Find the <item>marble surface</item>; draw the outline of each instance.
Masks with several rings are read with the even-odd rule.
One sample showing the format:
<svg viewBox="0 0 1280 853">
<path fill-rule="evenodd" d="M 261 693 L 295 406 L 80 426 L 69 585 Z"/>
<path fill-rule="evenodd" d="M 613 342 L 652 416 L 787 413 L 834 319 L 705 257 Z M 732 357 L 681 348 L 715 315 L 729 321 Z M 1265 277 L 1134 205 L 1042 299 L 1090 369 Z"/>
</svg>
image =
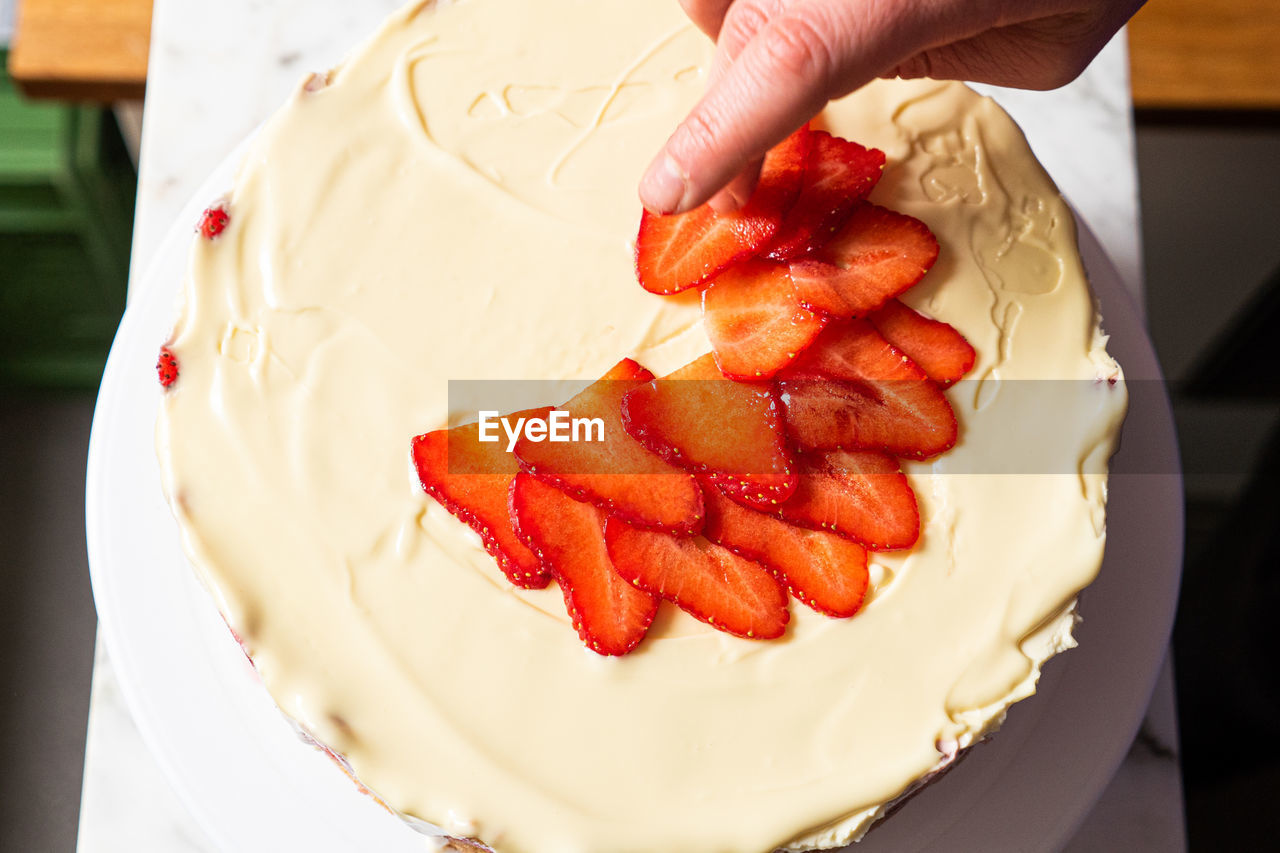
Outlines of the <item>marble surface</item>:
<svg viewBox="0 0 1280 853">
<path fill-rule="evenodd" d="M 280 103 L 303 74 L 336 64 L 355 40 L 370 32 L 401 0 L 226 0 L 218 5 L 156 0 L 146 107 L 143 119 L 139 197 L 133 252 L 133 274 L 140 277 L 178 211 L 209 172 Z M 1050 94 L 988 89 L 1022 125 L 1035 151 L 1075 207 L 1096 232 L 1134 296 L 1141 300 L 1141 252 L 1125 40 L 1115 39 L 1076 83 Z M 216 853 L 169 786 L 126 709 L 107 652 L 100 641 L 95 662 L 79 834 L 80 853 Z M 1073 853 L 1104 850 L 1182 852 L 1185 842 L 1171 671 L 1167 661 L 1145 722 L 1124 764 L 1067 849 Z"/>
</svg>

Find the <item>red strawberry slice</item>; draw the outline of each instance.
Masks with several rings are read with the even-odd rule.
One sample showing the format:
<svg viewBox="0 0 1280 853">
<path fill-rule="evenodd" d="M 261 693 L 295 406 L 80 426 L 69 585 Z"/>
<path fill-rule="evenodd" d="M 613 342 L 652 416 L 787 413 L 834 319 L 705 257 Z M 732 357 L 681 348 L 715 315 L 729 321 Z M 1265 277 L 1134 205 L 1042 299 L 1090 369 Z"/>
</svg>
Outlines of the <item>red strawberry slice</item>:
<svg viewBox="0 0 1280 853">
<path fill-rule="evenodd" d="M 811 449 L 881 449 L 899 456 L 926 458 L 947 451 L 956 444 L 958 429 L 955 415 L 943 391 L 900 351 L 893 347 L 865 320 L 854 320 L 828 327 L 815 343 L 780 376 L 779 387 L 785 411 L 787 432 L 799 446 Z"/>
<path fill-rule="evenodd" d="M 811 143 L 811 134 L 806 125 L 770 151 L 765 158 L 759 182 L 749 201 L 738 211 L 718 213 L 706 204 L 684 214 L 658 215 L 645 211 L 642 216 L 636 243 L 636 273 L 641 286 L 654 294 L 669 295 L 698 286 L 731 264 L 754 255 L 771 240 L 800 190 Z"/>
<path fill-rule="evenodd" d="M 864 316 L 920 281 L 937 259 L 938 243 L 926 225 L 914 218 L 868 203 L 857 206 L 843 228 L 813 254 L 791 262 L 791 275 L 797 299 L 806 307 L 834 316 L 847 318 Z"/>
<path fill-rule="evenodd" d="M 168 347 L 161 347 L 156 367 L 159 381 L 162 387 L 167 389 L 175 383 L 179 374 L 178 363 L 174 354 Z"/>
<path fill-rule="evenodd" d="M 218 205 L 207 209 L 203 212 L 197 226 L 198 233 L 206 240 L 213 240 L 221 234 L 229 223 L 229 215 L 225 207 Z"/>
<path fill-rule="evenodd" d="M 814 250 L 840 229 L 859 201 L 864 200 L 880 179 L 885 163 L 884 153 L 832 135 L 824 131 L 814 131 L 811 150 L 799 196 L 769 245 L 762 253 L 766 257 L 781 261 L 793 259 Z"/>
<path fill-rule="evenodd" d="M 718 275 L 701 294 L 704 326 L 712 345 L 717 365 L 725 376 L 732 379 L 767 379 L 791 362 L 812 343 L 827 322 L 827 318 L 799 305 L 792 290 L 790 275 L 786 265 L 754 259 L 733 266 Z"/>
<path fill-rule="evenodd" d="M 623 423 L 628 433 L 651 451 L 672 463 L 694 472 L 703 472 L 724 488 L 737 490 L 746 500 L 770 506 L 790 496 L 797 484 L 791 454 L 787 447 L 780 405 L 773 385 L 766 383 L 750 383 L 727 380 L 716 366 L 710 353 L 665 377 L 634 389 L 623 398 Z"/>
<path fill-rule="evenodd" d="M 869 582 L 867 551 L 857 542 L 825 531 L 803 529 L 773 516 L 743 507 L 719 494 L 711 483 L 704 481 L 707 517 L 704 532 L 706 538 L 747 559 L 763 564 L 778 573 L 794 597 L 819 612 L 838 618 L 852 616 L 861 608 Z"/>
<path fill-rule="evenodd" d="M 873 389 L 861 384 L 818 378 L 779 381 L 780 390 L 785 404 L 788 433 L 798 446 L 807 449 L 868 449 L 883 450 L 898 456 L 925 459 L 947 451 L 955 445 L 957 430 L 955 418 L 939 388 L 931 382 L 890 382 Z"/>
<path fill-rule="evenodd" d="M 512 481 L 519 470 L 518 463 L 501 442 L 480 442 L 478 424 L 471 423 L 448 430 L 439 430 L 415 437 L 412 442 L 412 456 L 422 486 L 429 495 L 479 534 L 486 549 L 494 558 L 505 575 L 516 586 L 532 589 L 544 588 L 550 580 L 539 559 L 517 536 L 510 517 L 508 495 Z M 516 413 L 511 419 L 526 417 L 546 418 L 547 408 Z"/>
<path fill-rule="evenodd" d="M 659 458 L 626 433 L 622 420 L 622 399 L 626 393 L 652 380 L 654 375 L 631 359 L 624 359 L 602 378 L 561 407 L 572 418 L 599 419 L 603 424 L 604 441 L 534 442 L 526 434 L 519 439 L 514 450 L 522 470 L 580 500 L 587 501 L 638 526 L 694 534 L 703 527 L 702 491 L 691 474 Z"/>
<path fill-rule="evenodd" d="M 919 512 L 914 493 L 894 458 L 885 454 L 868 451 L 816 451 L 796 454 L 800 477 L 795 495 L 778 507 L 778 517 L 802 527 L 827 531 L 857 541 L 871 550 L 892 550 L 909 548 L 917 541 L 919 534 Z"/>
<path fill-rule="evenodd" d="M 946 323 L 926 317 L 895 299 L 891 299 L 867 317 L 882 336 L 916 363 L 931 379 L 945 387 L 959 380 L 972 368 L 976 358 L 975 350 L 955 328 Z"/>
<path fill-rule="evenodd" d="M 770 639 L 782 636 L 789 618 L 787 593 L 775 576 L 767 569 L 701 537 L 682 537 L 634 528 L 611 516 L 605 524 L 605 540 L 615 571 L 628 581 L 674 603 L 682 609 L 719 630 L 744 638 Z"/>
<path fill-rule="evenodd" d="M 657 597 L 634 586 L 614 571 L 604 541 L 605 512 L 590 504 L 576 501 L 557 489 L 522 473 L 515 476 L 510 493 L 511 511 L 520 534 L 554 576 L 564 596 L 567 610 L 580 637 L 589 648 L 602 655 L 623 655 L 632 650 L 644 637 L 655 615 L 659 602 Z"/>
</svg>

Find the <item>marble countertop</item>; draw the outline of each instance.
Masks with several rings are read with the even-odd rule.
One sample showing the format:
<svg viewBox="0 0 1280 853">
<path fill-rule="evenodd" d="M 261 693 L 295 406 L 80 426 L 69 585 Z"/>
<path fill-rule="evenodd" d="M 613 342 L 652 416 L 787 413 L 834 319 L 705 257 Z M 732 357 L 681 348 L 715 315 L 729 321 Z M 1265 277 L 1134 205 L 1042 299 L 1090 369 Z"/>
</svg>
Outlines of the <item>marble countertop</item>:
<svg viewBox="0 0 1280 853">
<path fill-rule="evenodd" d="M 335 65 L 358 37 L 371 32 L 402 0 L 273 0 L 226 0 L 218 5 L 156 0 L 141 154 L 139 196 L 133 248 L 133 274 L 140 277 L 181 207 L 215 166 L 281 102 L 303 74 Z M 1034 150 L 1081 216 L 1095 231 L 1136 299 L 1142 301 L 1141 254 L 1126 44 L 1122 35 L 1112 42 L 1076 83 L 1050 94 L 989 89 L 1023 127 Z M 100 640 L 95 663 L 79 831 L 79 853 L 215 853 L 168 784 L 125 708 L 107 653 Z M 1067 850 L 1184 851 L 1185 840 L 1171 671 L 1167 661 L 1145 722 L 1128 757 Z"/>
</svg>

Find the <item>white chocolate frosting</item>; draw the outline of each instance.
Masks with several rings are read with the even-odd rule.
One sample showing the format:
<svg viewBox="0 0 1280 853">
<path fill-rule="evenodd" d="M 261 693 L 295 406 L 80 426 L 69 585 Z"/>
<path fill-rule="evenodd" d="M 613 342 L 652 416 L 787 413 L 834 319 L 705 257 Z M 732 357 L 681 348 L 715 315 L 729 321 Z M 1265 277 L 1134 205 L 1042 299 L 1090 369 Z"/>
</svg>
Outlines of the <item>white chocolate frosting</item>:
<svg viewBox="0 0 1280 853">
<path fill-rule="evenodd" d="M 408 458 L 410 437 L 448 424 L 448 379 L 595 379 L 626 355 L 662 375 L 708 351 L 695 294 L 666 299 L 643 292 L 633 277 L 632 242 L 641 209 L 634 190 L 644 165 L 703 90 L 711 47 L 672 0 L 468 0 L 406 8 L 320 85 L 303 85 L 258 135 L 226 200 L 232 222 L 220 238 L 195 244 L 173 343 L 182 374 L 163 402 L 157 437 L 167 490 L 189 554 L 282 710 L 349 761 L 356 775 L 393 809 L 516 853 L 759 851 L 834 845 L 859 836 L 893 799 L 999 724 L 1008 705 L 1033 693 L 1042 662 L 1071 644 L 1075 595 L 1096 576 L 1103 552 L 1106 468 L 1126 405 L 1123 381 L 1108 355 L 1076 248 L 1073 218 L 1009 117 L 958 83 L 879 82 L 826 110 L 818 125 L 887 153 L 888 168 L 872 199 L 926 221 L 942 244 L 939 264 L 905 300 L 958 328 L 979 352 L 972 378 L 949 391 L 962 431 L 955 451 L 907 469 L 921 506 L 924 533 L 913 552 L 873 555 L 873 590 L 863 613 L 840 621 L 796 604 L 782 641 L 745 641 L 715 631 L 665 604 L 645 643 L 621 659 L 588 652 L 570 625 L 558 590 L 518 591 L 506 582 L 473 533 L 422 493 Z M 1011 443 L 1009 423 L 1052 467 L 1016 475 L 988 473 Z M 1022 379 L 1078 380 L 1033 408 L 1007 384 Z"/>
</svg>

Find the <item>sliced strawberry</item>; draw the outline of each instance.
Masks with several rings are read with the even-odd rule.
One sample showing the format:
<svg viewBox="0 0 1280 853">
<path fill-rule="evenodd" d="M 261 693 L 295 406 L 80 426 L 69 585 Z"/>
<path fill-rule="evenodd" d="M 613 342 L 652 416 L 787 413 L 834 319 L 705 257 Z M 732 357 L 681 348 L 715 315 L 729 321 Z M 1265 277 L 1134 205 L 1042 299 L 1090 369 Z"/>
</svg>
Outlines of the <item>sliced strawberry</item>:
<svg viewBox="0 0 1280 853">
<path fill-rule="evenodd" d="M 958 429 L 955 415 L 943 391 L 918 366 L 890 344 L 865 320 L 853 320 L 828 327 L 805 353 L 778 378 L 788 434 L 801 447 L 812 449 L 881 449 L 902 457 L 926 458 L 947 451 L 956 444 Z"/>
<path fill-rule="evenodd" d="M 975 350 L 955 328 L 946 323 L 926 317 L 896 299 L 891 299 L 867 317 L 883 337 L 912 360 L 932 379 L 945 387 L 959 380 L 972 368 L 976 358 Z"/>
<path fill-rule="evenodd" d="M 785 261 L 809 253 L 826 241 L 844 224 L 858 202 L 864 200 L 880 179 L 885 163 L 884 153 L 832 135 L 824 131 L 814 131 L 811 149 L 800 194 L 771 242 L 761 254 L 774 260 Z"/>
<path fill-rule="evenodd" d="M 787 265 L 753 259 L 733 266 L 718 275 L 702 294 L 703 322 L 721 372 L 730 379 L 767 379 L 791 362 L 812 343 L 827 322 L 826 318 L 798 305 L 792 289 Z"/>
<path fill-rule="evenodd" d="M 203 212 L 197 226 L 197 230 L 204 240 L 213 240 L 221 234 L 229 223 L 229 215 L 225 207 L 218 205 L 207 209 Z"/>
<path fill-rule="evenodd" d="M 798 446 L 807 449 L 870 449 L 886 451 L 898 456 L 925 459 L 945 452 L 955 445 L 957 430 L 955 418 L 937 386 L 930 382 L 889 382 L 874 390 L 865 385 L 821 378 L 806 378 L 778 382 L 786 410 L 787 431 Z"/>
<path fill-rule="evenodd" d="M 654 375 L 631 359 L 624 359 L 602 378 L 561 407 L 572 418 L 600 419 L 604 426 L 604 441 L 533 442 L 524 434 L 514 448 L 522 470 L 582 501 L 587 501 L 638 526 L 694 534 L 702 528 L 703 510 L 701 490 L 691 474 L 659 458 L 626 433 L 622 420 L 622 397 L 628 392 L 652 380 Z"/>
<path fill-rule="evenodd" d="M 174 354 L 168 347 L 161 347 L 156 367 L 159 381 L 162 387 L 167 389 L 175 383 L 179 374 L 178 363 Z"/>
<path fill-rule="evenodd" d="M 825 244 L 810 255 L 791 262 L 791 275 L 797 300 L 806 307 L 838 317 L 862 317 L 920 281 L 937 259 L 938 243 L 926 225 L 914 218 L 868 203 L 857 206 L 843 228 Z"/>
<path fill-rule="evenodd" d="M 760 177 L 754 190 L 743 210 L 750 211 L 768 212 L 778 218 L 779 226 L 786 212 L 793 206 L 799 194 L 812 147 L 812 132 L 806 123 L 769 151 L 763 160 Z"/>
<path fill-rule="evenodd" d="M 511 521 L 508 503 L 509 488 L 520 466 L 500 442 L 481 442 L 478 424 L 473 423 L 446 430 L 439 430 L 415 437 L 412 442 L 412 456 L 421 483 L 425 491 L 449 511 L 479 534 L 486 549 L 494 558 L 505 575 L 516 586 L 532 589 L 544 588 L 550 580 L 539 559 L 518 537 Z M 510 418 L 532 417 L 545 418 L 548 408 L 517 413 Z"/>
<path fill-rule="evenodd" d="M 795 495 L 778 507 L 778 516 L 796 525 L 817 530 L 823 530 L 855 540 L 871 550 L 891 550 L 909 548 L 917 541 L 919 534 L 919 512 L 914 493 L 894 458 L 881 453 L 866 451 L 815 451 L 797 454 L 800 477 Z"/>
<path fill-rule="evenodd" d="M 589 648 L 602 655 L 622 655 L 632 650 L 644 637 L 654 617 L 659 603 L 657 597 L 632 585 L 613 570 L 604 541 L 605 512 L 590 504 L 576 501 L 559 490 L 522 473 L 515 476 L 510 491 L 510 506 L 518 531 L 554 576 L 564 595 L 567 610 L 580 637 Z"/>
<path fill-rule="evenodd" d="M 703 481 L 707 515 L 703 536 L 741 556 L 769 567 L 781 577 L 794 597 L 821 613 L 836 617 L 851 617 L 861 608 L 869 582 L 867 551 L 857 542 L 825 531 L 804 529 L 773 516 L 741 506 L 720 494 L 711 482 Z"/>
<path fill-rule="evenodd" d="M 794 203 L 802 182 L 811 142 L 811 133 L 806 126 L 783 141 L 766 156 L 759 181 L 749 201 L 736 212 L 716 213 L 707 203 L 684 214 L 658 215 L 644 211 L 636 243 L 636 273 L 641 286 L 652 293 L 668 295 L 698 286 L 733 263 L 756 254 L 776 233 L 788 208 Z"/>
<path fill-rule="evenodd" d="M 789 618 L 787 594 L 777 578 L 767 569 L 701 537 L 682 537 L 634 528 L 611 516 L 605 524 L 605 539 L 614 568 L 623 578 L 675 604 L 699 619 L 722 631 L 745 638 L 770 639 L 782 636 Z"/>
<path fill-rule="evenodd" d="M 651 451 L 674 464 L 694 472 L 704 472 L 713 481 L 767 507 L 787 498 L 794 491 L 796 481 L 791 454 L 786 444 L 780 405 L 773 384 L 726 380 L 710 353 L 673 373 L 630 391 L 623 399 L 623 422 L 628 433 Z"/>
</svg>

